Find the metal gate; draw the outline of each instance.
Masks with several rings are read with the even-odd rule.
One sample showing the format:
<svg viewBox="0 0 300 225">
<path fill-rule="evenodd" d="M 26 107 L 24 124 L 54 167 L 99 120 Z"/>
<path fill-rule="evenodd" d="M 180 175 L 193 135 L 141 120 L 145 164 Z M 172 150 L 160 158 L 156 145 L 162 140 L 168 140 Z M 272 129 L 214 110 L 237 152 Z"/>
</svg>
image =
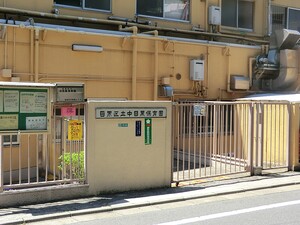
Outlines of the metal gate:
<svg viewBox="0 0 300 225">
<path fill-rule="evenodd" d="M 250 174 L 253 168 L 270 169 L 282 167 L 287 167 L 288 151 L 288 142 L 289 116 L 288 104 L 271 103 L 267 104 L 248 102 L 210 102 L 180 102 L 174 103 L 173 110 L 173 181 L 176 182 L 195 179 L 248 172 Z"/>
<path fill-rule="evenodd" d="M 59 184 L 78 183 L 85 181 L 85 146 L 84 123 L 85 117 L 84 112 L 85 104 L 78 104 L 67 107 L 75 112 L 67 114 L 70 116 L 64 116 L 62 112 L 63 105 L 54 105 L 52 117 L 51 132 L 33 132 L 29 133 L 23 132 L 2 133 L 0 136 L 1 143 L 0 162 L 0 189 L 12 189 Z M 80 132 L 81 137 L 74 140 L 68 137 L 70 129 L 70 122 L 74 122 L 83 126 Z"/>
<path fill-rule="evenodd" d="M 289 158 L 289 133 L 290 123 L 289 125 L 290 117 L 290 104 L 288 103 L 273 102 L 271 103 L 265 102 L 267 103 L 257 103 L 253 105 L 253 141 L 254 139 L 253 148 L 253 167 L 258 168 L 264 170 L 269 170 L 281 168 L 288 168 Z"/>
</svg>

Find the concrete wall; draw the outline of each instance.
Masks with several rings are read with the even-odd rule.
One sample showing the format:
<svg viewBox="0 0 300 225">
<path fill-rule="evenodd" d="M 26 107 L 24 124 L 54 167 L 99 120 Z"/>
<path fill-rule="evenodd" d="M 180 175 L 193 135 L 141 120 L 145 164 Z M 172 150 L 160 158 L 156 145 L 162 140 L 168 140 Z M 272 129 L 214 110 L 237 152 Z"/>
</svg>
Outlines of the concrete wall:
<svg viewBox="0 0 300 225">
<path fill-rule="evenodd" d="M 171 102 L 133 102 L 129 101 L 113 102 L 89 101 L 88 106 L 87 131 L 87 147 L 86 151 L 87 169 L 87 181 L 89 185 L 89 190 L 91 194 L 96 194 L 100 192 L 123 191 L 150 188 L 170 186 L 171 180 Z M 140 107 L 148 108 L 163 107 L 167 109 L 167 118 L 152 118 L 152 143 L 148 145 L 145 144 L 145 118 L 105 119 L 99 119 L 95 118 L 95 110 L 100 107 L 119 107 L 123 108 Z M 136 121 L 141 121 L 141 136 L 135 136 Z"/>
</svg>

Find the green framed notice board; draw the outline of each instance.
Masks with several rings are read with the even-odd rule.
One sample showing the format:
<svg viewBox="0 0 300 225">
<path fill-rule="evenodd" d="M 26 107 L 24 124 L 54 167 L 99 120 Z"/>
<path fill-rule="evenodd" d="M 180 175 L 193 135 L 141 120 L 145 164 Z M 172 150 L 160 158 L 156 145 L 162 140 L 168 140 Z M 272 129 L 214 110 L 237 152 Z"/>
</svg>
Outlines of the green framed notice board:
<svg viewBox="0 0 300 225">
<path fill-rule="evenodd" d="M 0 131 L 24 130 L 28 131 L 33 130 L 47 130 L 48 110 L 49 105 L 48 100 L 48 96 L 49 88 L 19 87 L 0 87 Z"/>
</svg>

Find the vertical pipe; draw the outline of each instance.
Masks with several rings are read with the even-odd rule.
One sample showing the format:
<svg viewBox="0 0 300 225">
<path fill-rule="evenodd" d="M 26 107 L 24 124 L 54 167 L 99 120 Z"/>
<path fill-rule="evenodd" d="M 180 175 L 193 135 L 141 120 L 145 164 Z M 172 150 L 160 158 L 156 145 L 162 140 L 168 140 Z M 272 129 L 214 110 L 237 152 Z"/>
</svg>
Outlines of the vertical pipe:
<svg viewBox="0 0 300 225">
<path fill-rule="evenodd" d="M 33 75 L 34 71 L 34 31 L 32 28 L 30 31 L 30 81 L 33 81 L 34 79 Z"/>
<path fill-rule="evenodd" d="M 6 33 L 5 37 L 5 41 L 4 56 L 4 68 L 7 68 L 7 59 L 8 55 L 7 57 L 8 53 L 7 54 L 8 50 L 8 27 Z"/>
<path fill-rule="evenodd" d="M 158 88 L 158 82 L 159 66 L 159 58 L 158 60 L 159 55 L 158 42 L 157 38 L 158 34 L 158 31 L 156 30 L 154 31 L 155 37 L 155 44 L 154 42 L 155 46 L 154 59 L 154 89 L 153 98 L 155 102 L 157 100 Z"/>
<path fill-rule="evenodd" d="M 35 50 L 34 59 L 35 57 L 34 63 L 35 61 L 34 68 L 35 66 L 34 71 L 34 76 L 35 74 L 34 82 L 38 82 L 39 70 L 39 29 L 35 29 Z"/>
<path fill-rule="evenodd" d="M 16 70 L 16 29 L 17 28 L 13 27 L 13 72 L 17 71 Z"/>
<path fill-rule="evenodd" d="M 132 58 L 132 100 L 136 100 L 136 95 L 137 77 L 137 56 L 138 46 L 137 31 L 137 27 L 133 27 L 133 35 L 132 37 L 133 41 Z"/>
</svg>

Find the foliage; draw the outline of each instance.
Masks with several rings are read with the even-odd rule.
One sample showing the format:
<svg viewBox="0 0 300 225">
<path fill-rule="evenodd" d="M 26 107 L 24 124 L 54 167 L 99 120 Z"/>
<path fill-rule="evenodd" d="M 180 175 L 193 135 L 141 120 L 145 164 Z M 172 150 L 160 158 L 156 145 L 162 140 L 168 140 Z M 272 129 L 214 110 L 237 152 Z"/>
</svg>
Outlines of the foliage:
<svg viewBox="0 0 300 225">
<path fill-rule="evenodd" d="M 62 171 L 67 171 L 72 172 L 72 178 L 74 179 L 78 179 L 83 180 L 85 175 L 84 172 L 84 151 L 79 151 L 81 152 L 71 152 L 73 153 L 67 152 L 63 153 L 59 158 L 60 162 L 60 165 L 57 167 Z M 72 169 L 71 167 L 72 165 Z"/>
</svg>

